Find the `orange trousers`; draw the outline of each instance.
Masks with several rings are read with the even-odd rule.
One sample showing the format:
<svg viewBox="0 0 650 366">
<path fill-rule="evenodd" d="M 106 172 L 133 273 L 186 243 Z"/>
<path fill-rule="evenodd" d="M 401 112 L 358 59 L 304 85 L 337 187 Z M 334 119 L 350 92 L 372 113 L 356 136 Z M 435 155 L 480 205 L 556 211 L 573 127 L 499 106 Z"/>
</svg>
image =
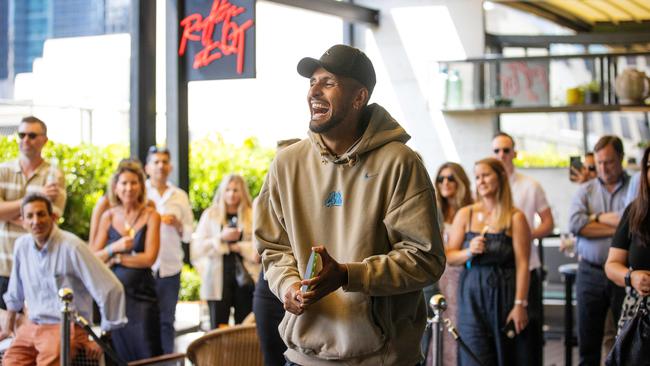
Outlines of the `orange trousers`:
<svg viewBox="0 0 650 366">
<path fill-rule="evenodd" d="M 60 324 L 49 324 L 39 325 L 29 322 L 27 322 L 18 328 L 15 338 L 6 352 L 2 360 L 2 365 L 23 366 L 31 366 L 35 364 L 38 366 L 60 366 L 60 351 L 61 345 Z M 71 326 L 71 336 L 70 357 L 73 359 L 78 349 L 91 342 L 83 329 L 77 326 Z"/>
</svg>

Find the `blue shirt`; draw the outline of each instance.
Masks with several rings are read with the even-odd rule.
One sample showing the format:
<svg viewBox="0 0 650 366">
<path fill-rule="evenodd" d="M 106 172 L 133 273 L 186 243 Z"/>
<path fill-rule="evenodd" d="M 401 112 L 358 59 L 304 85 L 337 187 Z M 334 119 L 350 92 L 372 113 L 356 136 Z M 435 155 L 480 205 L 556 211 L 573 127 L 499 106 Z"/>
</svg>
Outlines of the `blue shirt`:
<svg viewBox="0 0 650 366">
<path fill-rule="evenodd" d="M 54 226 L 48 240 L 40 251 L 30 234 L 19 237 L 15 242 L 14 255 L 14 263 L 7 291 L 4 298 L 8 310 L 18 312 L 26 304 L 30 321 L 39 324 L 48 324 L 59 323 L 61 319 L 61 303 L 58 296 L 58 289 L 65 287 L 72 289 L 74 293 L 72 309 L 90 321 L 92 316 L 92 299 L 98 303 L 102 317 L 101 328 L 106 331 L 121 327 L 127 323 L 125 312 L 125 299 L 123 286 L 107 266 L 94 256 L 84 241 L 69 232 L 63 231 Z"/>
<path fill-rule="evenodd" d="M 604 265 L 606 261 L 612 237 L 590 238 L 579 235 L 579 231 L 589 223 L 589 215 L 594 214 L 608 212 L 618 212 L 621 216 L 626 206 L 625 199 L 629 185 L 629 176 L 624 172 L 621 178 L 614 190 L 610 193 L 604 185 L 600 178 L 592 179 L 581 185 L 575 194 L 572 201 L 569 212 L 570 221 L 569 226 L 570 231 L 577 237 L 577 250 L 580 258 L 596 265 Z"/>
</svg>

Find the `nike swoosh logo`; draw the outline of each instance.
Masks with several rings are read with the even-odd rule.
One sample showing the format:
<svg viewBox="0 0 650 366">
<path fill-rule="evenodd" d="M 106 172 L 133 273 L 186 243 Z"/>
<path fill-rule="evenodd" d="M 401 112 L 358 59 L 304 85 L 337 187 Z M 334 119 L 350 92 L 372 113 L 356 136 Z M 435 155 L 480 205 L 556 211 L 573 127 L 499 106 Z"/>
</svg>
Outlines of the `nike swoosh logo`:
<svg viewBox="0 0 650 366">
<path fill-rule="evenodd" d="M 370 179 L 375 177 L 378 176 L 378 173 L 374 174 L 368 174 L 366 171 L 364 178 L 366 179 Z"/>
</svg>

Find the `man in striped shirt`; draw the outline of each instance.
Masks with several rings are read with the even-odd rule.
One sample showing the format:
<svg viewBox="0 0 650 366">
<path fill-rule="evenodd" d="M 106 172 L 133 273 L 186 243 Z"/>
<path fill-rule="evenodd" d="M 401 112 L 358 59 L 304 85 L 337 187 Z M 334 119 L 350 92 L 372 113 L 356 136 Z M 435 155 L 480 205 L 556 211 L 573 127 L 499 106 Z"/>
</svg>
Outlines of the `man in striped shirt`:
<svg viewBox="0 0 650 366">
<path fill-rule="evenodd" d="M 45 161 L 41 155 L 42 148 L 48 140 L 47 135 L 47 128 L 44 122 L 34 116 L 30 116 L 22 119 L 18 128 L 19 150 L 19 155 L 18 159 L 1 163 L 0 168 L 0 308 L 7 309 L 1 295 L 6 292 L 12 268 L 14 243 L 17 238 L 27 232 L 23 228 L 20 212 L 21 199 L 29 193 L 40 192 L 54 203 L 54 213 L 58 218 L 62 215 L 65 205 L 66 197 L 64 177 L 62 172 Z"/>
</svg>

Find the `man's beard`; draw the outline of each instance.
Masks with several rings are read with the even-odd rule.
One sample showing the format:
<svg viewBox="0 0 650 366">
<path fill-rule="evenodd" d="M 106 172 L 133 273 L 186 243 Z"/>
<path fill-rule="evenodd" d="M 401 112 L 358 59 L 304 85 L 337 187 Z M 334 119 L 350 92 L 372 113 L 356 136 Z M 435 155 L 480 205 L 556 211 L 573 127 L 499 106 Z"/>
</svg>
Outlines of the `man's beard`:
<svg viewBox="0 0 650 366">
<path fill-rule="evenodd" d="M 348 113 L 348 107 L 340 112 L 332 115 L 328 121 L 320 125 L 318 125 L 311 120 L 310 121 L 309 128 L 312 132 L 321 134 L 329 131 L 341 123 L 344 119 L 344 118 Z"/>
</svg>

